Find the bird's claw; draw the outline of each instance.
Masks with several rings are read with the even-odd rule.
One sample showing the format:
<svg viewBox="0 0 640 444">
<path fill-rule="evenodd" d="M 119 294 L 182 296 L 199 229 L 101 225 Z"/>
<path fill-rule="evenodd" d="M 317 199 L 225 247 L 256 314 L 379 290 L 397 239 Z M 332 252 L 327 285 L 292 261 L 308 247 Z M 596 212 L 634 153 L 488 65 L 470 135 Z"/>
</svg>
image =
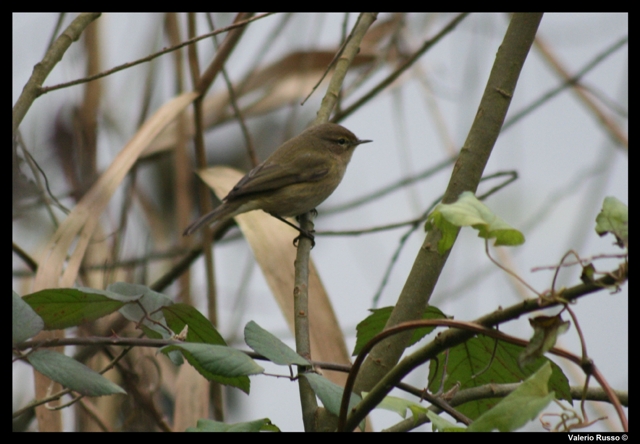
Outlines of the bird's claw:
<svg viewBox="0 0 640 444">
<path fill-rule="evenodd" d="M 310 212 L 307 213 L 310 213 L 312 217 L 313 218 L 315 219 L 317 217 L 318 213 L 317 209 L 314 208 L 308 211 Z M 300 222 L 300 215 L 295 217 L 298 222 Z"/>
<path fill-rule="evenodd" d="M 300 235 L 297 236 L 293 241 L 293 246 L 297 248 L 298 246 L 299 240 L 303 237 L 305 237 L 311 240 L 312 244 L 311 248 L 315 247 L 315 238 L 313 234 L 316 230 L 313 230 L 309 232 L 305 230 L 299 229 Z"/>
</svg>

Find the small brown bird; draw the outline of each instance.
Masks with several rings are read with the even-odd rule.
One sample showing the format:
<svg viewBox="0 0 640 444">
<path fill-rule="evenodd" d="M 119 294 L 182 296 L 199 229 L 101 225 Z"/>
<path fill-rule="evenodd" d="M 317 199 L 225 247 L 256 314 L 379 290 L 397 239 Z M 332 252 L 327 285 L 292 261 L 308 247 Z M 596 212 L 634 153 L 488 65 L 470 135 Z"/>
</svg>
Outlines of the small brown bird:
<svg viewBox="0 0 640 444">
<path fill-rule="evenodd" d="M 239 181 L 223 200 L 222 204 L 212 211 L 196 220 L 184 231 L 184 235 L 189 235 L 206 224 L 215 224 L 214 227 L 237 215 L 250 211 L 260 209 L 289 224 L 282 218 L 300 215 L 313 210 L 332 194 L 342 180 L 354 150 L 359 144 L 371 142 L 371 140 L 360 140 L 351 132 L 342 126 L 331 123 L 324 123 L 308 129 L 283 144 L 263 162 L 254 168 Z M 314 237 L 294 226 L 306 237 Z"/>
</svg>

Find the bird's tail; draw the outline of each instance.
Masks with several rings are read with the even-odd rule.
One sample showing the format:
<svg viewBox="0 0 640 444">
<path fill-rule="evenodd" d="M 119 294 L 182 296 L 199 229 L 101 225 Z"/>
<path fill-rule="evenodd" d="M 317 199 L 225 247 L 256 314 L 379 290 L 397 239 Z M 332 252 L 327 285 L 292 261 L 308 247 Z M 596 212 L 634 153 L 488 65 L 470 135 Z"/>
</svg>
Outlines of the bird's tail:
<svg viewBox="0 0 640 444">
<path fill-rule="evenodd" d="M 186 228 L 183 233 L 184 237 L 190 235 L 205 225 L 214 223 L 218 225 L 233 216 L 236 209 L 234 206 L 227 203 L 223 203 L 213 210 L 197 219 Z"/>
</svg>

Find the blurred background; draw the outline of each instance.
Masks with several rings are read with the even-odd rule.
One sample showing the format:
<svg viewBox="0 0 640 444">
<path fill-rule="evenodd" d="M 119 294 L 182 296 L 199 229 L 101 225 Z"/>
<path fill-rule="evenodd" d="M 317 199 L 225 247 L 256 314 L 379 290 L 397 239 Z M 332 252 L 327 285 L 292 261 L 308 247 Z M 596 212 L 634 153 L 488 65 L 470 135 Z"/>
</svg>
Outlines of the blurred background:
<svg viewBox="0 0 640 444">
<path fill-rule="evenodd" d="M 524 246 L 496 251 L 495 256 L 540 292 L 550 288 L 554 270 L 531 271 L 535 267 L 556 265 L 569 249 L 584 257 L 620 253 L 611 236 L 598 237 L 594 230 L 596 217 L 607 195 L 628 203 L 628 14 L 545 14 L 523 70 L 504 127 L 484 174 L 516 171 L 519 179 L 491 196 L 484 203 L 527 237 Z M 465 140 L 510 18 L 505 14 L 470 14 L 446 34 L 397 79 L 339 122 L 361 138 L 375 141 L 357 148 L 341 186 L 319 209 L 315 225 L 318 235 L 312 256 L 335 311 L 350 351 L 355 343 L 355 327 L 373 308 L 394 305 L 426 233 L 420 228 L 402 241 L 410 226 L 350 236 L 322 235 L 323 231 L 362 230 L 419 218 L 444 193 L 456 154 Z M 19 141 L 13 149 L 13 243 L 36 260 L 64 217 L 96 180 L 149 116 L 178 93 L 193 89 L 186 47 L 91 82 L 47 92 L 35 101 L 19 126 Z M 77 283 L 102 289 L 115 280 L 152 285 L 200 241 L 181 237 L 184 227 L 199 215 L 191 117 L 185 124 L 159 136 L 134 166 L 100 218 L 101 253 L 85 257 L 85 266 L 95 265 Z M 301 131 L 314 119 L 326 89 L 326 81 L 312 92 L 358 15 L 356 14 L 273 14 L 250 23 L 224 67 L 257 157 L 262 160 L 283 142 Z M 139 59 L 189 38 L 187 14 L 104 14 L 73 44 L 43 84 L 51 87 Z M 245 350 L 242 328 L 251 319 L 290 344 L 294 341 L 247 244 L 235 227 L 214 248 L 219 330 L 229 344 Z M 474 230 L 463 228 L 430 302 L 457 320 L 469 320 L 533 296 L 489 261 Z M 349 108 L 458 16 L 454 14 L 380 14 L 364 41 L 342 88 L 341 111 Z M 615 390 L 628 390 L 628 292 L 625 284 L 617 294 L 605 290 L 583 298 L 573 308 L 578 316 L 590 356 Z M 297 384 L 285 378 L 254 376 L 250 396 L 233 389 L 225 390 L 227 423 L 268 417 L 283 430 L 302 431 Z M 229 85 L 218 75 L 204 102 L 206 163 L 250 169 L 247 142 L 229 97 Z M 73 14 L 13 14 L 13 104 L 52 40 L 77 16 Z M 162 292 L 180 301 L 186 301 L 208 313 L 203 258 Z M 23 363 L 13 366 L 13 410 L 33 399 L 32 371 Z M 191 22 L 196 36 L 232 24 L 235 14 L 195 14 Z M 618 419 L 609 404 L 590 403 L 589 418 L 610 417 L 585 429 L 593 431 L 621 430 Z M 33 274 L 17 254 L 13 254 L 13 289 L 22 295 L 32 292 Z M 211 37 L 196 43 L 201 72 L 217 53 Z M 579 284 L 580 269 L 576 266 L 562 269 L 555 288 Z M 395 413 L 377 410 L 370 416 L 375 431 L 399 421 Z M 528 322 L 522 319 L 500 326 L 503 331 L 527 339 L 531 334 Z M 580 355 L 580 344 L 574 328 L 561 337 L 558 345 Z M 556 359 L 574 386 L 583 384 L 582 370 Z M 419 174 L 425 176 L 360 204 L 355 201 Z M 412 373 L 406 381 L 421 388 L 427 384 L 427 366 Z M 615 271 L 620 258 L 596 260 L 597 271 Z M 65 430 L 78 430 L 78 421 L 70 409 L 64 410 Z M 481 183 L 478 195 L 499 184 L 503 178 Z M 283 374 L 283 368 L 266 365 L 266 372 Z M 526 430 L 543 430 L 535 421 Z"/>
</svg>

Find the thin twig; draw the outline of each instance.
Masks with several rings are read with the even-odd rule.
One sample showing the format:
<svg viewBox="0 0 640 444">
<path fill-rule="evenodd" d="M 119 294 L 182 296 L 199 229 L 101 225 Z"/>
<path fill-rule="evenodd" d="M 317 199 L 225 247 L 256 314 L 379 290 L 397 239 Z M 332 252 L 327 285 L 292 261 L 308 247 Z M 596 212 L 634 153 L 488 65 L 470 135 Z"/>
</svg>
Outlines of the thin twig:
<svg viewBox="0 0 640 444">
<path fill-rule="evenodd" d="M 625 148 L 628 149 L 628 137 L 618 125 L 608 116 L 603 112 L 600 108 L 583 90 L 578 84 L 572 91 L 577 95 L 580 100 L 593 114 L 602 125 L 613 141 Z M 563 66 L 558 58 L 553 54 L 549 45 L 541 38 L 538 35 L 535 40 L 536 47 L 544 56 L 547 61 L 560 77 L 566 80 L 571 78 L 567 69 Z M 625 44 L 622 41 L 615 44 Z"/>
<path fill-rule="evenodd" d="M 12 244 L 12 249 L 25 263 L 32 271 L 34 273 L 37 271 L 38 265 L 36 261 L 25 251 L 18 245 L 14 241 Z"/>
<path fill-rule="evenodd" d="M 78 39 L 87 26 L 99 17 L 102 13 L 83 13 L 78 15 L 59 37 L 55 41 L 51 46 L 41 61 L 35 65 L 33 72 L 29 79 L 25 85 L 21 94 L 13 108 L 12 121 L 12 132 L 14 134 L 33 102 L 40 94 L 41 86 L 51 71 L 62 58 L 65 53 L 72 43 Z"/>
<path fill-rule="evenodd" d="M 335 54 L 333 58 L 327 66 L 315 85 L 311 89 L 309 93 L 303 100 L 300 104 L 302 107 L 306 102 L 316 90 L 328 74 L 331 69 L 336 63 L 338 59 L 341 55 L 351 36 L 348 37 L 342 44 L 338 50 Z"/>
<path fill-rule="evenodd" d="M 390 230 L 406 226 L 414 226 L 425 220 L 433 207 L 432 205 L 430 209 L 425 212 L 420 217 L 403 222 L 399 222 L 385 225 L 362 229 L 354 230 L 326 231 L 320 231 L 316 233 L 317 235 L 328 236 L 346 236 L 366 234 Z M 516 171 L 509 171 L 507 172 L 500 172 L 489 176 L 485 176 L 480 180 L 483 181 L 507 175 L 509 179 L 485 192 L 485 193 L 476 197 L 480 200 L 484 200 L 501 189 L 518 179 L 518 175 Z M 392 190 L 386 189 L 371 194 L 353 201 L 353 205 L 361 205 Z M 344 204 L 333 208 L 329 211 L 330 213 L 353 208 Z M 400 182 L 406 182 L 406 180 L 413 180 L 413 177 Z M 441 195 L 436 201 L 440 201 Z M 328 214 L 325 210 L 324 214 Z"/>
<path fill-rule="evenodd" d="M 455 158 L 447 158 L 433 166 L 428 167 L 427 169 L 420 173 L 401 179 L 378 190 L 348 202 L 323 210 L 323 215 L 331 214 L 352 209 L 370 202 L 376 199 L 384 196 L 404 187 L 420 181 L 433 175 L 455 162 Z"/>
<path fill-rule="evenodd" d="M 251 22 L 265 17 L 274 13 L 267 13 L 245 20 L 203 35 L 198 36 L 174 46 L 169 47 L 140 59 L 117 66 L 111 69 L 97 74 L 72 81 L 46 87 L 39 87 L 38 96 L 55 90 L 89 82 L 112 74 L 119 71 L 153 60 L 153 59 L 191 44 L 214 35 L 220 34 L 245 25 Z"/>
<path fill-rule="evenodd" d="M 462 21 L 469 13 L 462 13 L 457 16 L 435 36 L 427 41 L 405 62 L 376 86 L 368 93 L 352 105 L 341 112 L 336 114 L 331 121 L 336 123 L 342 120 L 351 114 L 356 110 L 374 97 L 388 86 L 394 81 L 406 70 L 414 64 L 423 54 L 443 37 L 454 29 L 460 21 Z"/>
<path fill-rule="evenodd" d="M 485 251 L 487 256 L 494 264 L 507 273 L 513 277 L 524 285 L 530 290 L 540 297 L 543 295 L 540 293 L 523 279 L 516 273 L 510 270 L 491 257 L 489 249 L 489 240 L 487 237 L 485 240 Z"/>
<path fill-rule="evenodd" d="M 49 41 L 46 48 L 47 52 L 52 46 L 64 21 L 64 20 L 66 13 L 58 13 L 58 18 L 55 25 L 53 30 Z M 46 51 L 45 54 L 46 56 Z"/>
<path fill-rule="evenodd" d="M 373 297 L 372 302 L 372 306 L 373 308 L 377 307 L 383 291 L 387 284 L 391 273 L 394 267 L 405 244 L 411 234 L 417 229 L 418 225 L 416 224 L 401 237 L 397 247 L 388 264 L 384 274 L 376 292 Z"/>
<path fill-rule="evenodd" d="M 555 270 L 559 267 L 568 267 L 576 265 L 584 266 L 585 263 L 590 263 L 597 259 L 612 259 L 610 258 L 621 259 L 625 258 L 629 255 L 626 253 L 622 253 L 618 254 L 602 254 L 596 255 L 586 258 L 580 258 L 579 256 L 577 262 L 564 262 L 560 264 L 545 266 L 540 266 L 532 268 L 530 272 L 535 272 L 543 270 Z"/>
<path fill-rule="evenodd" d="M 611 45 L 603 51 L 597 55 L 573 76 L 564 80 L 561 84 L 544 94 L 538 99 L 520 111 L 513 114 L 504 124 L 502 130 L 503 133 L 510 127 L 516 123 L 521 119 L 535 110 L 567 88 L 579 86 L 579 81 L 589 72 L 597 66 L 610 55 L 623 46 L 628 42 L 628 37 L 625 36 Z"/>
<path fill-rule="evenodd" d="M 223 65 L 222 69 L 222 73 L 229 95 L 229 99 L 241 129 L 243 135 L 245 139 L 247 149 L 251 163 L 253 167 L 257 166 L 259 162 L 254 146 L 252 138 L 246 124 L 244 116 L 237 102 L 237 96 L 232 83 L 228 75 L 226 68 Z M 211 14 L 211 13 L 206 14 L 211 29 L 215 28 Z M 214 46 L 217 50 L 218 46 L 217 38 L 214 35 L 213 38 L 212 36 Z"/>
<path fill-rule="evenodd" d="M 218 49 L 215 57 L 208 67 L 203 72 L 199 80 L 194 89 L 200 93 L 202 98 L 204 96 L 220 71 L 246 29 L 246 22 L 244 25 L 230 31 L 223 42 Z M 253 13 L 239 13 L 234 21 L 234 24 L 242 23 L 247 21 L 251 17 Z"/>
</svg>

